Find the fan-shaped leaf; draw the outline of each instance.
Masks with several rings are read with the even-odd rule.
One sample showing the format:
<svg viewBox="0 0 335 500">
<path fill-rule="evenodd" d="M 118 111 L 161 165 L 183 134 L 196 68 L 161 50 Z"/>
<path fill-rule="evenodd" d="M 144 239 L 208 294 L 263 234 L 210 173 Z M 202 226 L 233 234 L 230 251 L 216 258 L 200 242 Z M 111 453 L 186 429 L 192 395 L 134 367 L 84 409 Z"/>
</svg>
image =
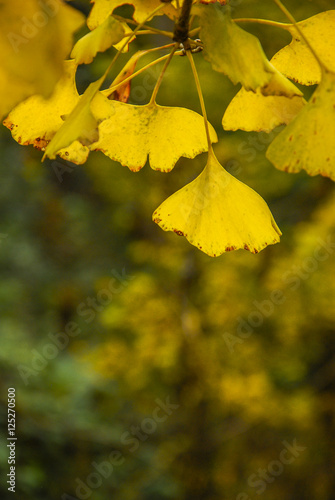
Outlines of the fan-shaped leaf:
<svg viewBox="0 0 335 500">
<path fill-rule="evenodd" d="M 258 89 L 255 93 L 242 88 L 236 95 L 230 103 L 223 116 L 222 125 L 225 130 L 231 130 L 235 131 L 239 129 L 247 131 L 259 131 L 269 132 L 279 125 L 290 123 L 304 106 L 305 100 L 301 97 L 296 96 L 290 99 L 284 96 L 264 96 Z"/>
<path fill-rule="evenodd" d="M 287 29 L 292 34 L 292 40 L 290 44 L 282 49 L 273 57 L 273 61 L 278 70 L 289 78 L 304 85 L 312 85 L 320 82 L 321 78 L 321 70 L 319 64 L 299 33 L 293 25 L 288 25 Z M 297 24 L 325 66 L 331 71 L 335 72 L 335 10 L 320 13 Z"/>
<path fill-rule="evenodd" d="M 33 96 L 17 106 L 9 115 L 3 123 L 10 129 L 13 137 L 19 143 L 24 145 L 33 144 L 36 148 L 44 150 L 47 145 L 63 124 L 62 116 L 71 112 L 79 100 L 79 97 L 75 83 L 75 75 L 77 66 L 73 60 L 65 62 L 66 73 L 56 86 L 54 91 L 50 99 L 45 99 L 40 96 Z M 88 148 L 77 142 L 59 152 L 60 156 L 77 164 L 85 162 L 89 153 Z"/>
<path fill-rule="evenodd" d="M 164 231 L 173 231 L 186 237 L 189 242 L 210 256 L 218 256 L 227 251 L 238 249 L 246 249 L 256 254 L 268 245 L 279 242 L 281 234 L 265 201 L 253 190 L 233 177 L 223 168 L 215 157 L 211 154 L 204 170 L 196 179 L 175 193 L 162 203 L 153 214 L 153 219 Z"/>
<path fill-rule="evenodd" d="M 145 165 L 148 155 L 151 168 L 166 172 L 171 171 L 178 159 L 182 156 L 193 158 L 198 154 L 207 150 L 207 144 L 204 125 L 202 117 L 193 111 L 183 108 L 163 107 L 154 103 L 143 106 L 136 106 L 114 101 L 105 100 L 100 106 L 93 105 L 94 114 L 102 119 L 107 115 L 111 116 L 99 125 L 99 141 L 91 146 L 91 150 L 100 150 L 112 159 L 118 161 L 123 165 L 134 171 L 138 171 Z M 211 126 L 211 136 L 212 142 L 218 141 L 215 131 Z"/>
<path fill-rule="evenodd" d="M 311 176 L 319 174 L 335 179 L 335 73 L 325 72 L 319 85 L 307 105 L 303 108 L 295 119 L 280 133 L 270 145 L 267 151 L 267 157 L 278 169 L 290 172 L 298 172 L 303 169 Z"/>
</svg>

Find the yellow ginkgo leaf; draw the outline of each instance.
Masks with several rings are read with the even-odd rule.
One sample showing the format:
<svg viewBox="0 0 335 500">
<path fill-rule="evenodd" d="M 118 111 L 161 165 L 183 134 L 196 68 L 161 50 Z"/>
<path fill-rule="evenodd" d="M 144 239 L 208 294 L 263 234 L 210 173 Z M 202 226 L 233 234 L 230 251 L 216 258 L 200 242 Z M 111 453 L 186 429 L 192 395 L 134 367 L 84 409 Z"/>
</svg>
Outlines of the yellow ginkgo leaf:
<svg viewBox="0 0 335 500">
<path fill-rule="evenodd" d="M 321 69 L 319 64 L 294 25 L 287 25 L 287 30 L 292 34 L 292 40 L 290 44 L 279 51 L 273 58 L 273 62 L 278 70 L 289 78 L 304 85 L 312 85 L 320 82 L 321 78 Z M 335 27 L 335 10 L 322 12 L 297 24 L 302 32 L 305 36 L 322 62 L 329 71 L 335 72 L 335 39 L 334 35 Z"/>
<path fill-rule="evenodd" d="M 207 150 L 207 144 L 205 130 L 202 117 L 193 111 L 184 108 L 159 106 L 155 103 L 142 106 L 137 106 L 115 101 L 111 101 L 107 99 L 98 106 L 95 102 L 92 107 L 95 116 L 103 118 L 107 115 L 111 116 L 99 125 L 99 141 L 90 146 L 90 150 L 101 150 L 104 154 L 126 166 L 133 171 L 139 171 L 146 163 L 148 156 L 151 168 L 165 172 L 171 171 L 178 159 L 182 156 L 189 158 L 193 158 L 198 154 Z M 212 142 L 218 141 L 215 131 L 211 126 L 211 136 Z"/>
<path fill-rule="evenodd" d="M 242 29 L 231 19 L 228 6 L 220 7 L 216 4 L 194 6 L 192 12 L 198 16 L 201 29 L 200 36 L 204 46 L 204 56 L 211 64 L 214 70 L 226 74 L 234 84 L 241 83 L 245 89 L 255 91 L 259 88 L 264 95 L 283 95 L 290 97 L 303 94 L 293 84 L 282 75 L 278 71 L 267 59 L 258 39 Z"/>
<path fill-rule="evenodd" d="M 55 158 L 58 153 L 61 149 L 65 148 L 77 140 L 85 146 L 97 141 L 99 137 L 98 129 L 99 121 L 93 114 L 91 110 L 91 105 L 93 100 L 99 102 L 104 99 L 108 101 L 102 94 L 98 92 L 104 80 L 104 76 L 98 80 L 90 84 L 70 114 L 66 117 L 65 121 L 46 148 L 43 158 L 48 157 L 51 159 Z M 108 118 L 108 108 L 105 107 L 105 116 L 100 119 Z"/>
<path fill-rule="evenodd" d="M 112 13 L 116 7 L 126 4 L 130 4 L 134 6 L 135 10 L 133 17 L 139 23 L 144 22 L 153 11 L 162 4 L 161 0 L 93 0 L 94 4 L 87 21 L 88 26 L 91 30 L 94 29 L 103 23 Z M 169 3 L 167 3 L 162 10 L 158 11 L 155 15 L 160 15 L 165 14 L 170 16 L 168 17 L 176 17 L 176 9 Z"/>
<path fill-rule="evenodd" d="M 239 129 L 244 131 L 269 132 L 279 125 L 290 123 L 304 106 L 306 102 L 302 97 L 296 96 L 290 99 L 284 96 L 265 96 L 258 90 L 255 92 L 247 91 L 242 87 L 230 103 L 227 108 L 223 117 L 222 124 L 224 129 L 235 131 Z"/>
<path fill-rule="evenodd" d="M 173 231 L 186 237 L 188 241 L 208 255 L 214 257 L 218 256 L 225 252 L 243 248 L 256 254 L 268 245 L 279 242 L 281 233 L 265 201 L 253 190 L 229 174 L 220 164 L 212 152 L 208 158 L 207 166 L 196 179 L 175 193 L 162 203 L 153 214 L 153 219 L 164 231 Z"/>
<path fill-rule="evenodd" d="M 75 82 L 75 75 L 77 66 L 73 60 L 65 62 L 66 73 L 56 86 L 52 95 L 49 100 L 37 95 L 31 97 L 16 107 L 10 113 L 4 122 L 5 126 L 10 129 L 13 137 L 17 142 L 23 145 L 33 144 L 36 148 L 44 150 L 47 145 L 64 122 L 60 117 L 71 112 L 79 100 L 79 96 L 77 90 Z M 77 164 L 85 162 L 89 153 L 89 149 L 79 143 L 75 143 L 64 149 L 58 153 L 62 157 Z"/>
<path fill-rule="evenodd" d="M 0 2 L 1 11 L 0 22 L 0 52 L 1 58 L 0 81 L 0 118 L 4 116 L 18 103 L 33 94 L 40 94 L 46 97 L 50 96 L 55 85 L 64 72 L 63 61 L 68 55 L 72 46 L 72 35 L 84 23 L 84 16 L 76 10 L 59 0 L 54 0 L 50 2 L 43 2 L 39 0 L 12 0 Z"/>
<path fill-rule="evenodd" d="M 71 53 L 71 57 L 74 58 L 77 64 L 87 64 L 91 63 L 98 52 L 103 52 L 123 39 L 125 32 L 124 25 L 112 17 L 108 17 L 103 23 L 80 39 L 78 40 Z"/>
<path fill-rule="evenodd" d="M 270 145 L 267 151 L 267 157 L 278 169 L 290 172 L 298 172 L 303 169 L 311 176 L 319 174 L 335 179 L 335 73 L 324 72 L 321 82 L 308 103 L 300 112 L 296 118 L 280 133 Z"/>
</svg>

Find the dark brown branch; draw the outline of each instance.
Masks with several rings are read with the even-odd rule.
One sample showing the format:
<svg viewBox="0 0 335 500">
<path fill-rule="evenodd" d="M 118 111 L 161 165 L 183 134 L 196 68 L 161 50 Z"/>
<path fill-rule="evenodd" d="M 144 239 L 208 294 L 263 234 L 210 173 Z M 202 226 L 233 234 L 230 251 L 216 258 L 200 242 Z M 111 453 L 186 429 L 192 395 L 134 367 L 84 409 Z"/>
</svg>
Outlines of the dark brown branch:
<svg viewBox="0 0 335 500">
<path fill-rule="evenodd" d="M 189 33 L 189 25 L 190 15 L 192 4 L 192 0 L 184 0 L 181 13 L 179 18 L 175 26 L 173 40 L 180 43 L 184 43 L 188 39 Z"/>
</svg>

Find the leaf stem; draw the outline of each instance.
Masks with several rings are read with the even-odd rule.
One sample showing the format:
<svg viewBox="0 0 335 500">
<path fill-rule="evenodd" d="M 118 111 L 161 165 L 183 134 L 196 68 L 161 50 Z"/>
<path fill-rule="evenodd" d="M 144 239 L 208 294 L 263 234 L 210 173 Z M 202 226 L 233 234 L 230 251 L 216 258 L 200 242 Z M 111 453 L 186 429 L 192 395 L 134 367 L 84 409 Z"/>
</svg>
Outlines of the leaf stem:
<svg viewBox="0 0 335 500">
<path fill-rule="evenodd" d="M 179 47 L 179 43 L 175 43 L 170 53 L 167 57 L 167 59 L 161 72 L 155 86 L 150 100 L 149 105 L 153 105 L 155 102 L 157 94 L 163 79 L 168 66 L 170 63 L 173 56 L 175 52 Z"/>
<path fill-rule="evenodd" d="M 280 0 L 273 0 L 276 4 L 282 11 L 294 26 L 297 31 L 302 38 L 313 55 L 319 64 L 322 70 L 327 70 L 327 69 L 310 43 L 298 25 L 298 24 L 292 15 Z"/>
<path fill-rule="evenodd" d="M 162 3 L 162 4 L 152 11 L 148 17 L 143 21 L 143 23 L 138 24 L 134 31 L 127 37 L 114 57 L 105 72 L 103 76 L 103 81 L 105 80 L 108 74 L 115 63 L 120 56 L 123 50 L 126 46 L 127 44 L 145 24 L 153 15 L 164 7 L 164 3 Z"/>
<path fill-rule="evenodd" d="M 148 31 L 152 34 L 157 34 L 169 37 L 169 38 L 173 39 L 173 33 L 168 31 L 161 30 L 147 25 L 145 24 L 141 24 L 141 27 Z M 121 22 L 126 22 L 124 23 L 135 25 L 140 24 L 132 19 L 124 18 L 122 16 L 114 15 L 113 13 L 113 18 Z"/>
<path fill-rule="evenodd" d="M 198 94 L 204 121 L 208 146 L 208 153 L 210 154 L 214 154 L 214 153 L 210 136 L 209 125 L 203 95 L 198 75 L 196 68 L 191 51 L 186 49 L 186 53 L 191 65 L 194 78 L 197 89 Z"/>
<path fill-rule="evenodd" d="M 254 23 L 266 25 L 274 27 L 282 28 L 287 30 L 290 25 L 287 23 L 283 23 L 270 20 L 253 18 L 236 18 L 232 21 L 239 23 Z"/>
<path fill-rule="evenodd" d="M 113 86 L 113 85 L 109 87 L 109 88 L 102 91 L 104 93 L 108 93 L 108 95 L 121 86 L 151 67 L 169 58 L 170 54 L 167 54 L 149 63 L 134 73 L 117 84 Z M 150 51 L 157 50 L 155 49 L 149 49 L 149 51 L 145 51 L 146 53 Z"/>
</svg>

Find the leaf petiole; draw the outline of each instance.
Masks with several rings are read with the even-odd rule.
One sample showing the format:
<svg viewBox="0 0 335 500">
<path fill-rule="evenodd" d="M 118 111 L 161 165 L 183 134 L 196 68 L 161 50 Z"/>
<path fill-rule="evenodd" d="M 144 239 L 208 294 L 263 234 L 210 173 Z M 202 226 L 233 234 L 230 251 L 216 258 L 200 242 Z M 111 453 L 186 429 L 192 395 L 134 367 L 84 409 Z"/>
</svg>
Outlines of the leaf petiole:
<svg viewBox="0 0 335 500">
<path fill-rule="evenodd" d="M 209 125 L 203 95 L 200 83 L 199 78 L 193 58 L 192 54 L 190 50 L 186 50 L 186 54 L 190 62 L 198 94 L 204 121 L 208 146 L 208 154 L 214 154 L 214 153 L 210 136 Z"/>
<path fill-rule="evenodd" d="M 172 49 L 172 51 L 168 55 L 166 61 L 157 81 L 152 94 L 149 104 L 151 105 L 155 103 L 156 97 L 161 84 L 168 66 L 170 63 L 172 59 L 174 54 L 179 47 L 179 43 L 177 41 Z"/>
<path fill-rule="evenodd" d="M 168 31 L 162 30 L 149 26 L 145 24 L 141 24 L 141 27 L 148 31 L 148 34 L 157 34 L 161 35 L 166 36 L 172 39 L 173 37 L 173 33 Z M 124 18 L 122 16 L 114 15 L 112 17 L 121 22 L 138 26 L 140 24 L 132 19 Z"/>
<path fill-rule="evenodd" d="M 109 87 L 109 88 L 101 92 L 106 92 L 110 93 L 112 92 L 129 81 L 151 67 L 165 60 L 170 57 L 170 53 L 165 55 L 149 63 L 134 73 L 117 84 L 113 86 L 113 85 Z M 167 48 L 165 47 L 159 47 L 157 48 L 151 49 L 145 52 L 143 55 L 145 55 L 150 52 L 163 48 Z M 169 44 L 169 46 L 174 45 L 176 44 Z"/>
<path fill-rule="evenodd" d="M 254 23 L 276 27 L 284 29 L 288 29 L 290 25 L 287 23 L 283 23 L 270 20 L 253 18 L 236 18 L 232 20 L 237 23 Z"/>
</svg>

